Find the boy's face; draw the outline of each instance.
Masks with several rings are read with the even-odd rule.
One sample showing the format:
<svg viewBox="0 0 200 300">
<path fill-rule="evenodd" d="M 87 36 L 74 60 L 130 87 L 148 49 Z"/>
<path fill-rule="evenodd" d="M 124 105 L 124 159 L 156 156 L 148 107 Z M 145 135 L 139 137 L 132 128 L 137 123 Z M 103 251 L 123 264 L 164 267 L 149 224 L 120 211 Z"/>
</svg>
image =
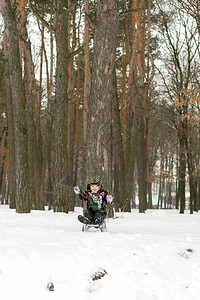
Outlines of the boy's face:
<svg viewBox="0 0 200 300">
<path fill-rule="evenodd" d="M 91 187 L 90 187 L 92 192 L 97 193 L 99 190 L 100 189 L 98 185 L 91 185 Z"/>
</svg>

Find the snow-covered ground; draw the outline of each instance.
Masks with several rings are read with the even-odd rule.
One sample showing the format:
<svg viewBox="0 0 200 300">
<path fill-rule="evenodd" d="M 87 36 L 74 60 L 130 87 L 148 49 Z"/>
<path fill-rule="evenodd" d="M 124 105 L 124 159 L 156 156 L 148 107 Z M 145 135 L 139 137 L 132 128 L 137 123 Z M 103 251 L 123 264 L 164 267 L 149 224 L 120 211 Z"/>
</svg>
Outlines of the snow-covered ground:
<svg viewBox="0 0 200 300">
<path fill-rule="evenodd" d="M 200 213 L 180 215 L 176 210 L 150 210 L 143 214 L 139 214 L 137 210 L 132 213 L 121 214 L 118 218 L 108 220 L 107 227 L 108 231 L 103 233 L 94 228 L 87 232 L 81 232 L 81 225 L 77 220 L 78 211 L 69 214 L 57 213 L 50 211 L 34 211 L 29 214 L 16 214 L 14 210 L 9 210 L 7 206 L 1 205 L 0 210 L 0 300 L 7 300 L 55 300 L 78 299 L 87 300 L 105 299 L 119 300 L 123 299 L 130 300 L 200 300 Z M 94 274 L 99 273 L 108 273 L 100 279 L 93 281 Z M 51 280 L 54 285 L 54 291 L 49 291 L 46 286 Z"/>
</svg>

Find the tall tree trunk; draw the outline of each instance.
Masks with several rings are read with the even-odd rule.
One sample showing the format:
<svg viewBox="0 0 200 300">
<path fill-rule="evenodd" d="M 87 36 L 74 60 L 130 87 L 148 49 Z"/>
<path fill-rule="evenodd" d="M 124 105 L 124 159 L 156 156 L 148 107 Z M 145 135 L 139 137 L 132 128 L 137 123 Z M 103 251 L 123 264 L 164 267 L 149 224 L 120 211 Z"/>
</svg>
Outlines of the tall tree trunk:
<svg viewBox="0 0 200 300">
<path fill-rule="evenodd" d="M 180 182 L 177 178 L 176 181 L 176 204 L 175 205 L 176 209 L 179 209 L 179 200 L 180 196 L 179 198 L 180 188 Z"/>
<path fill-rule="evenodd" d="M 49 209 L 51 209 L 53 202 L 53 196 L 52 175 L 52 168 L 53 164 L 51 163 L 52 155 L 52 142 L 53 120 L 53 88 L 54 68 L 53 70 L 54 62 L 54 39 L 53 34 L 54 33 L 50 32 L 50 54 L 51 52 L 50 61 L 50 66 L 49 81 L 48 78 L 49 84 L 49 90 L 47 102 L 46 117 L 45 129 L 44 142 L 45 140 L 43 154 L 44 158 L 43 169 L 42 174 L 43 172 L 42 180 L 44 187 L 44 192 L 45 202 L 49 207 Z M 54 18 L 54 29 L 56 26 L 56 18 Z M 56 4 L 55 0 L 53 2 L 53 3 L 56 8 Z M 51 18 L 52 19 L 53 17 L 53 12 Z"/>
<path fill-rule="evenodd" d="M 2 129 L 2 131 L 0 137 L 0 147 L 1 151 L 0 156 L 0 171 L 1 177 L 0 186 L 2 198 L 1 200 L 3 204 L 7 204 L 7 197 L 8 183 L 7 179 L 8 167 L 8 160 L 9 162 L 7 147 L 7 132 L 6 119 L 4 122 L 5 124 Z"/>
<path fill-rule="evenodd" d="M 100 176 L 104 182 L 108 184 L 110 168 L 111 158 L 111 119 L 112 103 L 114 95 L 113 83 L 114 81 L 114 72 L 117 40 L 118 24 L 118 13 L 117 15 L 118 7 L 118 0 L 97 0 L 97 5 L 96 24 L 94 36 L 94 41 L 93 64 L 90 101 L 89 105 L 87 147 L 87 159 L 89 176 Z"/>
<path fill-rule="evenodd" d="M 186 175 L 186 153 L 187 135 L 187 129 L 186 120 L 181 121 L 180 119 L 180 122 L 178 130 L 179 146 L 180 144 L 179 155 L 179 160 L 180 158 L 179 165 L 180 178 L 179 181 L 179 186 L 180 208 L 180 212 L 181 214 L 184 213 L 185 207 L 185 191 L 186 183 L 185 185 Z"/>
<path fill-rule="evenodd" d="M 74 67 L 73 69 L 74 61 L 74 57 L 72 56 L 69 62 L 68 69 L 68 124 L 68 140 L 67 144 L 68 150 L 68 174 L 67 178 L 68 184 L 69 186 L 73 187 L 74 179 L 74 167 L 75 157 L 74 153 L 75 145 L 75 134 L 74 136 L 75 128 L 75 108 L 74 85 L 75 78 L 74 73 Z M 76 26 L 75 22 L 76 16 L 76 9 L 75 7 L 73 14 L 69 15 L 68 20 L 68 53 L 72 52 L 75 50 L 77 42 L 76 41 Z M 72 211 L 74 207 L 74 202 L 75 196 L 72 188 L 70 188 L 69 187 L 67 196 L 68 198 L 68 209 Z M 71 29 L 73 33 L 72 38 L 72 42 L 71 41 L 70 35 L 70 31 Z M 68 0 L 68 7 L 70 7 L 71 1 L 72 0 Z M 70 47 L 71 42 L 73 47 Z M 72 18 L 72 22 L 71 21 Z"/>
<path fill-rule="evenodd" d="M 89 11 L 89 0 L 85 0 L 85 11 L 84 42 L 84 75 L 83 96 L 83 105 L 82 109 L 83 127 L 83 143 L 82 150 L 83 156 L 82 154 L 81 169 L 81 174 L 82 174 L 81 178 L 84 183 L 88 182 L 89 176 L 86 165 L 87 165 L 87 156 L 86 154 L 87 150 L 87 146 L 88 124 L 88 105 L 90 96 L 91 86 L 91 79 L 90 58 L 90 49 L 89 45 L 90 39 L 90 34 L 89 32 L 90 26 L 88 17 L 90 12 Z"/>
<path fill-rule="evenodd" d="M 138 176 L 139 196 L 139 212 L 145 212 L 147 205 L 147 163 L 146 134 L 146 115 L 147 97 L 145 89 L 145 26 L 146 22 L 145 17 L 145 1 L 133 0 L 132 3 L 132 8 L 139 11 L 133 14 L 133 26 L 132 48 L 131 66 L 134 70 L 133 82 L 134 88 L 134 94 L 133 98 L 135 103 L 135 117 L 137 132 L 137 172 Z"/>
<path fill-rule="evenodd" d="M 41 110 L 40 105 L 36 115 L 37 125 L 37 136 L 36 133 L 35 110 L 36 105 L 37 101 L 37 92 L 35 86 L 35 75 L 33 62 L 32 57 L 31 48 L 31 44 L 27 34 L 26 23 L 25 0 L 20 0 L 22 1 L 18 1 L 18 29 L 20 38 L 20 42 L 22 55 L 22 62 L 24 58 L 24 81 L 26 101 L 27 123 L 27 133 L 28 155 L 29 172 L 30 178 L 29 183 L 30 195 L 30 199 L 32 208 L 37 209 L 43 209 L 44 206 L 41 188 L 42 157 L 42 153 L 41 146 L 38 150 L 39 140 L 41 141 L 40 114 Z"/>
<path fill-rule="evenodd" d="M 26 119 L 25 104 L 26 106 L 22 78 L 22 70 L 20 64 L 19 41 L 18 37 L 18 33 L 14 16 L 12 12 L 10 1 L 6 0 L 1 0 L 1 10 L 4 21 L 5 28 L 7 37 L 7 41 L 9 61 L 9 70 L 12 95 L 15 129 L 15 140 L 16 174 L 16 211 L 19 213 L 26 213 L 30 212 L 30 202 L 29 195 L 30 197 L 29 186 L 28 158 L 27 143 L 27 128 Z"/>
<path fill-rule="evenodd" d="M 79 156 L 80 152 L 79 147 L 79 115 L 80 97 L 81 96 L 80 89 L 81 79 L 80 75 L 81 71 L 81 55 L 79 52 L 78 57 L 77 76 L 77 86 L 76 105 L 76 148 L 75 163 L 74 180 L 73 184 L 75 185 L 77 184 L 78 172 Z M 80 24 L 81 18 L 78 25 L 78 45 L 80 48 Z M 78 197 L 77 196 L 76 199 L 76 203 L 78 199 Z"/>
<path fill-rule="evenodd" d="M 115 205 L 115 209 L 117 210 L 122 209 L 124 208 L 125 198 L 126 185 L 125 176 L 125 163 L 123 147 L 122 132 L 120 117 L 119 102 L 117 93 L 117 89 L 116 74 L 115 76 L 115 80 L 114 84 L 115 90 L 115 94 L 113 100 L 113 138 L 114 160 L 114 185 Z"/>
<path fill-rule="evenodd" d="M 8 137 L 9 159 L 9 196 L 10 200 L 9 205 L 10 208 L 16 208 L 16 179 L 15 160 L 15 135 L 14 120 L 14 116 L 12 100 L 12 96 L 10 87 L 11 87 L 9 71 L 9 65 L 8 58 L 9 60 L 8 54 L 7 43 L 6 38 L 7 40 L 6 34 L 4 34 L 4 44 L 5 66 L 5 71 L 4 78 L 6 93 L 7 118 L 8 126 Z"/>
<path fill-rule="evenodd" d="M 185 153 L 184 140 L 183 142 L 181 138 L 180 143 L 180 171 L 179 188 L 180 206 L 180 213 L 184 213 L 185 207 L 185 183 L 186 165 L 186 160 Z"/>
<path fill-rule="evenodd" d="M 198 178 L 198 184 L 197 182 L 198 188 L 197 201 L 197 209 L 200 209 L 200 178 Z"/>
<path fill-rule="evenodd" d="M 83 132 L 84 144 L 86 144 L 87 140 L 87 121 L 88 107 L 89 95 L 90 97 L 91 79 L 90 62 L 89 43 L 90 39 L 89 34 L 89 27 L 90 27 L 88 19 L 89 11 L 89 0 L 85 0 L 85 18 L 84 37 L 84 45 L 85 43 L 84 50 L 84 58 L 85 62 L 84 75 L 84 103 L 83 122 Z"/>
<path fill-rule="evenodd" d="M 67 160 L 67 115 L 68 93 L 67 94 L 68 86 L 68 67 L 69 61 L 68 54 L 69 56 L 68 47 L 68 31 L 67 27 L 68 21 L 68 6 L 65 0 L 57 0 L 56 17 L 56 44 L 57 52 L 56 75 L 56 80 L 54 110 L 53 138 L 53 151 L 52 155 L 53 171 L 53 183 L 54 205 L 54 211 L 63 211 L 68 212 L 67 191 L 67 167 L 68 169 Z"/>
<path fill-rule="evenodd" d="M 195 182 L 196 184 L 195 179 L 194 173 L 195 174 L 194 162 L 194 158 L 192 153 L 192 149 L 193 149 L 191 141 L 189 140 L 186 145 L 187 155 L 187 161 L 189 177 L 190 196 L 190 214 L 193 214 L 193 212 L 195 209 Z"/>
<path fill-rule="evenodd" d="M 153 208 L 152 199 L 152 182 L 147 182 L 147 186 L 148 198 L 148 208 L 151 209 Z"/>
</svg>

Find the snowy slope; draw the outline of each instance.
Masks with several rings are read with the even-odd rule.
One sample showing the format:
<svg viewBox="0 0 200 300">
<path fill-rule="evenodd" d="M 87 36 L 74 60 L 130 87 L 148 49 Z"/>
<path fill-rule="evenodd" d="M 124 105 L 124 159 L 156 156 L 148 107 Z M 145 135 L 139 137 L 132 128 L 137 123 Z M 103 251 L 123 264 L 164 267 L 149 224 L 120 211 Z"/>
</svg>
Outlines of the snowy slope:
<svg viewBox="0 0 200 300">
<path fill-rule="evenodd" d="M 121 215 L 116 219 L 108 221 L 107 226 L 108 232 L 101 233 L 98 229 L 92 229 L 88 232 L 81 232 L 81 225 L 77 220 L 78 212 L 68 214 L 45 211 L 34 211 L 29 214 L 16 214 L 14 210 L 9 210 L 7 206 L 0 206 L 0 300 L 34 300 L 39 299 L 44 300 L 48 299 L 53 300 L 80 299 L 85 300 L 106 299 L 119 300 L 123 299 L 144 300 L 200 300 L 200 213 L 180 215 L 177 211 L 168 210 L 156 211 L 150 210 L 145 214 L 140 214 L 136 211 Z M 92 281 L 92 276 L 99 271 L 108 273 L 99 280 Z M 47 285 L 51 280 L 56 288 L 51 292 L 47 289 Z"/>
</svg>

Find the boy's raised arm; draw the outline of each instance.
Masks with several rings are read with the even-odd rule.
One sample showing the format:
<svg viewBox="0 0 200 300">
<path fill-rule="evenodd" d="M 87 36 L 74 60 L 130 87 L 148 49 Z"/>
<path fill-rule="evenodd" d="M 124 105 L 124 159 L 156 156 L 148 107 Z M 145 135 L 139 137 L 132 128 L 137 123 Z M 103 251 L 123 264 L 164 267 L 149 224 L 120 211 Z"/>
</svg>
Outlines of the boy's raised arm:
<svg viewBox="0 0 200 300">
<path fill-rule="evenodd" d="M 75 194 L 77 194 L 77 195 L 81 193 L 81 191 L 79 187 L 77 186 L 75 186 L 74 189 Z"/>
<path fill-rule="evenodd" d="M 87 200 L 87 194 L 85 192 L 83 193 L 78 186 L 75 186 L 74 189 L 75 194 L 79 197 L 80 200 Z"/>
</svg>

